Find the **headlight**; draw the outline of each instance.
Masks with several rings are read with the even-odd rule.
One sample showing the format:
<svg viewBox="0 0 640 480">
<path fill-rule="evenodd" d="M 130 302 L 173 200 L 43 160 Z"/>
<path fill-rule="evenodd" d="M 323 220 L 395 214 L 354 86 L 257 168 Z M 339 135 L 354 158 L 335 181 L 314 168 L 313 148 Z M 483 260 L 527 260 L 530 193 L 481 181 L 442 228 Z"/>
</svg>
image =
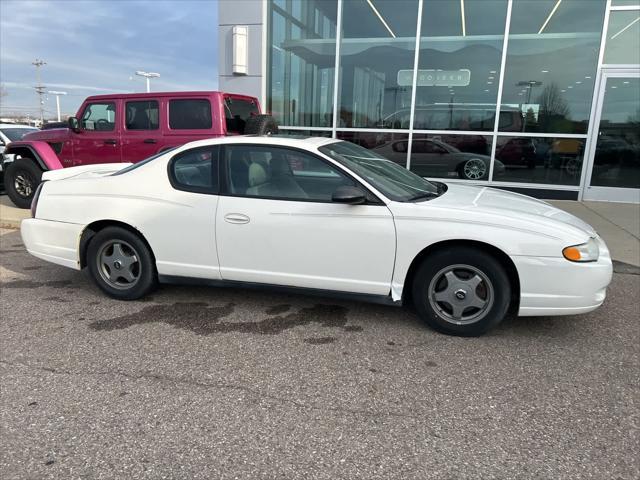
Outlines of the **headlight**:
<svg viewBox="0 0 640 480">
<path fill-rule="evenodd" d="M 587 243 L 567 247 L 563 249 L 563 256 L 568 260 L 575 262 L 590 262 L 597 261 L 599 256 L 599 248 L 595 238 L 590 238 Z"/>
</svg>

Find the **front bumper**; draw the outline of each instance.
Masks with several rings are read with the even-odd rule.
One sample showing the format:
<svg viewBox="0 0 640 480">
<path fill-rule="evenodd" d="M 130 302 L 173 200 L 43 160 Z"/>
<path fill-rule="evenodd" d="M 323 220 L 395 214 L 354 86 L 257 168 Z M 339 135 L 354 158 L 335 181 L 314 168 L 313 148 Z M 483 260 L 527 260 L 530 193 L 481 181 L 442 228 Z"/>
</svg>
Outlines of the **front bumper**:
<svg viewBox="0 0 640 480">
<path fill-rule="evenodd" d="M 75 269 L 80 271 L 79 250 L 79 243 L 81 235 L 84 229 L 83 225 L 51 221 L 39 219 L 24 219 L 21 224 L 20 229 L 23 242 L 28 252 L 37 257 L 56 264 Z"/>
<path fill-rule="evenodd" d="M 512 257 L 519 274 L 521 285 L 521 292 L 519 316 L 547 316 L 580 314 L 592 311 L 599 307 L 605 300 L 607 287 L 611 281 L 613 272 L 612 264 L 609 250 L 601 238 L 597 237 L 600 253 L 599 259 L 595 262 L 579 263 L 569 261 L 561 257 L 528 257 L 522 256 Z"/>
</svg>

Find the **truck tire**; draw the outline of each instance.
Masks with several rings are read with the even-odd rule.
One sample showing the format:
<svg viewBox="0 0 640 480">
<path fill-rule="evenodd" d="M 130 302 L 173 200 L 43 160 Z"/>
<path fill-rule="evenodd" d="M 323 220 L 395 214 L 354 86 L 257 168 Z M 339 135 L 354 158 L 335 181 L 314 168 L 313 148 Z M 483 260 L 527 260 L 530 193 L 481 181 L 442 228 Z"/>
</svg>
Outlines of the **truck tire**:
<svg viewBox="0 0 640 480">
<path fill-rule="evenodd" d="M 277 123 L 271 115 L 262 114 L 249 117 L 246 122 L 244 134 L 249 135 L 255 135 L 268 136 L 279 132 Z"/>
<path fill-rule="evenodd" d="M 24 157 L 5 164 L 6 168 L 4 176 L 4 184 L 6 193 L 14 204 L 19 208 L 27 209 L 30 208 L 33 197 L 37 188 L 40 183 L 43 172 L 38 166 L 32 158 Z"/>
</svg>

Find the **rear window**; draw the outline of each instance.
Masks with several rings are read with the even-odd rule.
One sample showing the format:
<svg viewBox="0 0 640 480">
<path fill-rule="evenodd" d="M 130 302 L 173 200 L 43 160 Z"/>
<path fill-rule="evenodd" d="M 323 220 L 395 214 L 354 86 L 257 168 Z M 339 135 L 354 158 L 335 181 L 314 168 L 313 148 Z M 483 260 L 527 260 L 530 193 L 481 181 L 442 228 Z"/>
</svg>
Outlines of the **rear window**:
<svg viewBox="0 0 640 480">
<path fill-rule="evenodd" d="M 260 114 L 256 101 L 227 97 L 224 101 L 226 126 L 227 132 L 244 133 L 246 121 L 250 116 Z"/>
<path fill-rule="evenodd" d="M 124 174 L 129 172 L 149 163 L 157 158 L 161 157 L 161 156 L 174 150 L 179 147 L 174 147 L 167 149 L 157 153 L 137 163 L 135 163 L 116 172 L 110 176 L 116 176 Z"/>
<path fill-rule="evenodd" d="M 212 123 L 211 106 L 209 100 L 205 99 L 178 99 L 169 101 L 169 125 L 171 129 L 180 130 L 203 130 L 212 128 Z"/>
</svg>

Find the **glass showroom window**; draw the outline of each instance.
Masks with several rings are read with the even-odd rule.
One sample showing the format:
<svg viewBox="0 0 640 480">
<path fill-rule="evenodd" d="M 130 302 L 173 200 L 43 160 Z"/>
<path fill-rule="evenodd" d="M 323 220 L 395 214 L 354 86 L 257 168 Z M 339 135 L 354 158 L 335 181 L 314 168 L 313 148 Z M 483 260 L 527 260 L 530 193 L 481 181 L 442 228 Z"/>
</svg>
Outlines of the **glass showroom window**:
<svg viewBox="0 0 640 480">
<path fill-rule="evenodd" d="M 492 135 L 450 134 L 446 135 L 434 134 L 413 134 L 410 170 L 419 175 L 425 177 L 454 178 L 477 181 L 485 181 L 489 179 L 491 157 Z M 493 176 L 494 180 L 501 180 L 504 173 L 504 166 L 497 160 Z"/>
<path fill-rule="evenodd" d="M 575 186 L 579 185 L 585 146 L 585 138 L 537 137 L 524 137 L 498 136 L 495 156 L 497 165 L 502 163 L 503 175 L 498 175 L 494 172 L 493 180 L 498 181 L 520 182 L 546 184 L 571 185 Z"/>
<path fill-rule="evenodd" d="M 603 62 L 606 64 L 640 64 L 640 10 L 631 10 L 629 11 L 611 11 L 610 14 L 604 53 L 604 58 Z"/>
<path fill-rule="evenodd" d="M 350 131 L 345 132 L 337 132 L 337 138 L 343 140 L 351 142 L 373 151 L 382 156 L 406 168 L 409 133 L 391 132 L 386 133 L 365 131 L 358 132 Z"/>
<path fill-rule="evenodd" d="M 519 131 L 527 132 L 586 134 L 587 130 L 594 85 L 606 0 L 563 0 L 514 0 L 511 20 L 502 96 L 500 130 L 511 132 Z"/>
<path fill-rule="evenodd" d="M 337 0 L 282 0 L 270 2 L 270 66 L 268 91 L 267 110 L 273 114 L 281 125 L 296 126 L 331 127 L 333 122 L 332 118 L 337 8 Z"/>
<path fill-rule="evenodd" d="M 284 135 L 294 137 L 325 137 L 329 138 L 333 135 L 331 130 L 308 130 L 292 129 L 286 130 L 288 129 L 279 128 L 279 135 Z"/>
<path fill-rule="evenodd" d="M 493 131 L 494 127 L 507 6 L 507 0 L 425 0 L 423 4 L 414 125 L 414 129 L 437 130 Z M 408 124 L 409 111 L 397 112 L 393 122 Z"/>
<path fill-rule="evenodd" d="M 407 118 L 410 110 L 412 87 L 412 73 L 414 59 L 418 5 L 418 0 L 363 0 L 343 2 L 343 19 L 342 38 L 340 48 L 340 97 L 338 109 L 338 127 L 389 128 L 409 128 L 406 119 L 396 121 L 404 111 Z"/>
</svg>

